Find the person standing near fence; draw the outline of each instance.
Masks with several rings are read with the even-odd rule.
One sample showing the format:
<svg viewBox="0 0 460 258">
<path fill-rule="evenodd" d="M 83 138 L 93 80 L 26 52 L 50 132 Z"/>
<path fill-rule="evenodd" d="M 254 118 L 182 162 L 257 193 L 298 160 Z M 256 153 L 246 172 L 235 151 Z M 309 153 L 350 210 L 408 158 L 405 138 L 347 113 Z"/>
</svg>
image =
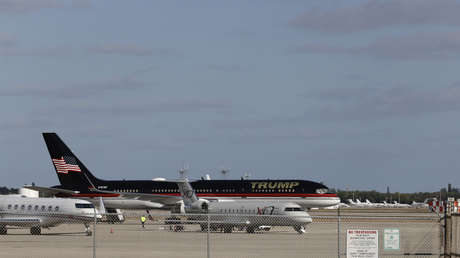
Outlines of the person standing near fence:
<svg viewBox="0 0 460 258">
<path fill-rule="evenodd" d="M 141 220 L 142 228 L 145 228 L 145 224 L 146 218 L 143 214 L 141 217 Z"/>
</svg>

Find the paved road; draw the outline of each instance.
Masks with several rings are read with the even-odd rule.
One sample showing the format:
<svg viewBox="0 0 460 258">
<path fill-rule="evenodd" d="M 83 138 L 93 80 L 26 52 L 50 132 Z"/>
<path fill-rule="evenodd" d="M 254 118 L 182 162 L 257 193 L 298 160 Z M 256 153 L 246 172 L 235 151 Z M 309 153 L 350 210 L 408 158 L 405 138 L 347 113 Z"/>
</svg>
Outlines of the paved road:
<svg viewBox="0 0 460 258">
<path fill-rule="evenodd" d="M 295 232 L 292 228 L 284 227 L 277 227 L 267 232 L 252 234 L 248 234 L 244 232 L 235 232 L 231 234 L 216 232 L 210 234 L 210 257 L 337 257 L 337 220 L 319 217 L 315 217 L 314 221 L 308 228 L 308 233 L 301 235 Z M 206 257 L 206 233 L 200 232 L 197 225 L 186 225 L 184 232 L 171 232 L 167 226 L 148 221 L 144 230 L 136 219 L 130 219 L 123 224 L 99 224 L 96 229 L 96 257 Z M 435 219 L 421 220 L 406 219 L 402 217 L 390 220 L 376 219 L 342 219 L 340 230 L 341 254 L 346 252 L 346 229 L 352 228 L 359 229 L 378 229 L 380 236 L 381 257 L 388 255 L 399 258 L 401 253 L 424 253 L 437 252 L 440 248 L 440 228 Z M 10 229 L 7 236 L 0 236 L 0 257 L 92 257 L 93 245 L 93 238 L 84 234 L 82 225 L 62 225 L 50 230 L 44 229 L 42 236 L 30 236 L 28 230 L 22 229 Z M 383 251 L 383 228 L 399 228 L 401 233 L 401 251 Z M 406 213 L 407 217 L 420 217 L 419 213 Z"/>
</svg>

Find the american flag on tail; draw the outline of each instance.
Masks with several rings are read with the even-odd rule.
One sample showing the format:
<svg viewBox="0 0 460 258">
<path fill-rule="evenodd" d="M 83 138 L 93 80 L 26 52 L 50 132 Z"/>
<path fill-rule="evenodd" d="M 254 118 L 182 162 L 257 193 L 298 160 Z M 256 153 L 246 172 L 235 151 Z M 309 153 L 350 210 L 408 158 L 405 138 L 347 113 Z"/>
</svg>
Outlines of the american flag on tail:
<svg viewBox="0 0 460 258">
<path fill-rule="evenodd" d="M 69 170 L 70 171 L 81 172 L 81 170 L 77 163 L 76 159 L 74 157 L 68 156 L 64 156 L 58 159 L 52 159 L 58 173 L 63 173 L 67 174 Z"/>
</svg>

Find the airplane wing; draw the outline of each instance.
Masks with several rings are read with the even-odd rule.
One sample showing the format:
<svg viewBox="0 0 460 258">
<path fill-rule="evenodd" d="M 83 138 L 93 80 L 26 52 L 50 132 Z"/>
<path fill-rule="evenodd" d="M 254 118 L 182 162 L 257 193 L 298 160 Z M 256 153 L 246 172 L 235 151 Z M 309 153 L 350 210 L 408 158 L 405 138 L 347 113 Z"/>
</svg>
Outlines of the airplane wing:
<svg viewBox="0 0 460 258">
<path fill-rule="evenodd" d="M 107 191 L 95 189 L 89 189 L 92 191 L 102 193 L 115 194 L 119 194 L 119 197 L 127 199 L 132 199 L 136 200 L 149 201 L 163 204 L 170 205 L 177 203 L 177 202 L 182 200 L 183 199 L 179 196 L 160 195 L 156 194 L 137 193 L 121 192 Z"/>
<path fill-rule="evenodd" d="M 25 185 L 22 187 L 29 189 L 41 192 L 42 193 L 46 193 L 44 194 L 51 195 L 62 194 L 71 196 L 72 195 L 77 194 L 80 192 L 70 190 L 57 188 L 51 187 L 44 187 L 32 185 Z"/>
</svg>

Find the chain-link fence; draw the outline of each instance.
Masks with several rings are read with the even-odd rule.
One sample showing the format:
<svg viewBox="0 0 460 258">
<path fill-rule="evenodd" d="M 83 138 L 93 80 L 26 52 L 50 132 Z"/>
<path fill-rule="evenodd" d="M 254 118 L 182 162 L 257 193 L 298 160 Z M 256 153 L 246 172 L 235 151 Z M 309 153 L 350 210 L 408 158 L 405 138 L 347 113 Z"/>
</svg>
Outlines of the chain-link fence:
<svg viewBox="0 0 460 258">
<path fill-rule="evenodd" d="M 282 216 L 251 214 L 230 214 L 226 215 L 204 214 L 171 214 L 167 212 L 155 212 L 150 215 L 144 211 L 104 214 L 96 218 L 98 223 L 82 219 L 74 215 L 70 216 L 56 213 L 43 213 L 41 218 L 27 215 L 22 216 L 0 213 L 0 253 L 0 257 L 185 257 L 345 257 L 360 242 L 355 240 L 361 237 L 368 238 L 366 244 L 372 243 L 377 246 L 367 248 L 377 250 L 379 257 L 439 257 L 444 255 L 444 233 L 442 220 L 433 213 L 390 211 L 384 212 L 377 209 L 365 212 L 358 210 L 326 211 L 310 211 L 311 220 L 300 220 L 293 216 Z M 27 225 L 11 222 L 13 218 L 31 222 Z M 87 234 L 84 224 L 90 225 L 91 234 Z M 30 228 L 40 228 L 40 235 Z M 147 218 L 143 224 L 141 217 Z"/>
</svg>

